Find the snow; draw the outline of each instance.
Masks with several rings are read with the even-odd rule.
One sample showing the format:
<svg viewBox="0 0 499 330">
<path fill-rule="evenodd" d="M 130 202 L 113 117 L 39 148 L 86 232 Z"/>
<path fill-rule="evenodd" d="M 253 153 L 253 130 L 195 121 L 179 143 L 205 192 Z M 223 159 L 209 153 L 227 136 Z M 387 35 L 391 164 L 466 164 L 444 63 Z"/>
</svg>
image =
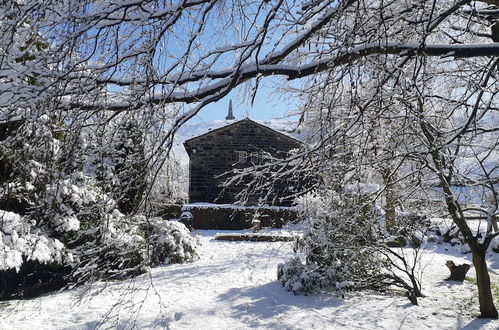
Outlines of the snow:
<svg viewBox="0 0 499 330">
<path fill-rule="evenodd" d="M 15 213 L 6 211 L 0 210 L 0 219 L 2 226 L 2 232 L 5 234 L 12 234 L 12 233 L 16 226 L 18 226 L 21 222 L 21 216 Z"/>
<path fill-rule="evenodd" d="M 427 298 L 419 298 L 420 306 L 412 306 L 404 296 L 396 293 L 350 292 L 342 299 L 326 292 L 310 296 L 294 295 L 282 288 L 276 279 L 276 265 L 292 256 L 292 242 L 237 242 L 215 241 L 214 236 L 221 231 L 195 231 L 201 240 L 200 259 L 192 263 L 153 268 L 150 273 L 128 280 L 119 282 L 97 283 L 91 286 L 84 286 L 30 300 L 0 302 L 0 329 L 34 329 L 43 325 L 44 329 L 92 329 L 100 325 L 104 328 L 115 328 L 228 329 L 334 329 L 338 328 L 353 329 L 459 329 L 498 329 L 499 320 L 482 320 L 474 317 L 478 311 L 475 285 L 469 283 L 444 282 L 449 273 L 444 263 L 450 259 L 457 263 L 470 262 L 470 255 L 461 254 L 459 247 L 447 245 L 430 245 L 423 257 L 424 272 L 423 291 Z M 489 265 L 493 283 L 499 283 L 499 254 L 489 254 Z M 476 276 L 471 268 L 468 277 Z"/>
<path fill-rule="evenodd" d="M 63 255 L 63 251 L 64 245 L 56 239 L 49 238 L 42 234 L 38 233 L 33 233 L 27 232 L 27 227 L 21 216 L 16 213 L 0 210 L 0 270 L 13 269 L 19 270 L 24 260 L 36 260 L 42 263 L 47 263 L 55 261 L 59 261 L 70 255 L 67 254 Z"/>
<path fill-rule="evenodd" d="M 246 79 L 240 79 L 238 83 L 257 77 L 270 75 L 277 76 L 287 76 L 288 80 L 298 79 L 330 69 L 332 64 L 336 66 L 348 63 L 357 58 L 373 54 L 394 54 L 402 56 L 406 56 L 416 53 L 423 53 L 428 56 L 450 57 L 452 56 L 460 58 L 464 57 L 495 56 L 499 55 L 499 47 L 498 43 L 454 44 L 427 44 L 422 48 L 420 43 L 405 43 L 380 41 L 374 42 L 367 42 L 359 46 L 339 52 L 332 56 L 298 66 L 285 64 L 265 64 L 279 61 L 299 43 L 300 38 L 308 38 L 313 30 L 321 26 L 328 19 L 328 14 L 315 23 L 314 26 L 310 25 L 302 36 L 299 36 L 281 50 L 268 54 L 261 63 L 253 62 L 241 65 L 238 69 L 238 74 Z M 179 91 L 157 92 L 153 97 L 141 99 L 143 104 L 153 104 L 183 102 L 190 103 L 194 100 L 203 102 L 217 96 L 223 96 L 221 91 L 230 87 L 233 82 L 233 69 L 223 69 L 219 71 L 205 69 L 200 71 L 184 72 L 162 81 L 163 85 L 172 81 L 178 86 L 205 79 L 211 79 L 211 83 L 196 89 Z M 129 101 L 104 103 L 102 107 L 116 111 L 126 110 L 132 105 Z M 113 79 L 106 77 L 94 80 L 106 83 L 113 83 L 119 85 L 128 85 L 131 81 L 140 82 L 131 78 Z M 192 117 L 200 108 L 196 109 L 185 115 L 187 119 Z M 132 57 L 138 55 L 139 51 L 131 52 L 122 55 Z M 89 105 L 85 103 L 75 103 L 70 105 L 84 107 Z M 335 14 L 336 10 L 332 10 L 327 13 Z"/>
<path fill-rule="evenodd" d="M 208 132 L 237 122 L 233 120 L 216 120 L 212 121 L 194 124 L 188 124 L 180 128 L 177 134 L 176 142 L 179 144 L 183 144 L 187 140 L 199 136 Z M 296 128 L 297 123 L 293 121 L 281 119 L 271 119 L 267 120 L 254 120 L 255 122 L 273 129 L 277 131 L 295 138 L 299 138 L 296 134 L 292 133 L 292 129 Z"/>
</svg>

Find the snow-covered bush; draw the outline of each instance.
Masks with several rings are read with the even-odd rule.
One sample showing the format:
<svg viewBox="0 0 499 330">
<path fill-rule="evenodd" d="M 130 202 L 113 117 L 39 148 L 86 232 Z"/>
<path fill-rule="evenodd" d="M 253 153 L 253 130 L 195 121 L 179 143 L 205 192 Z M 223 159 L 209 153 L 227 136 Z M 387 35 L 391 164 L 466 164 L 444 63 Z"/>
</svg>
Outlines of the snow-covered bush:
<svg viewBox="0 0 499 330">
<path fill-rule="evenodd" d="M 370 288 L 378 288 L 384 285 L 382 280 L 383 267 L 386 263 L 384 257 L 373 248 L 378 240 L 376 232 L 377 220 L 372 211 L 372 207 L 360 196 L 352 194 L 339 194 L 333 191 L 326 191 L 321 194 L 310 194 L 299 199 L 297 205 L 303 217 L 307 217 L 312 222 L 309 231 L 295 243 L 296 256 L 291 260 L 278 266 L 278 279 L 289 291 L 306 293 L 325 288 L 332 288 L 340 293 L 347 288 L 355 289 Z"/>
<path fill-rule="evenodd" d="M 36 210 L 31 216 L 39 221 L 45 220 L 50 229 L 58 233 L 65 233 L 78 231 L 80 228 L 85 229 L 96 226 L 104 214 L 112 212 L 115 208 L 115 202 L 106 194 L 102 190 L 94 180 L 80 172 L 76 172 L 69 175 L 61 175 L 45 185 L 44 191 L 40 198 L 36 203 Z"/>
<path fill-rule="evenodd" d="M 73 256 L 61 241 L 56 238 L 50 236 L 40 228 L 36 227 L 33 222 L 21 215 L 11 212 L 0 210 L 0 298 L 19 296 L 30 296 L 39 294 L 48 289 L 52 290 L 62 287 L 67 282 L 61 279 L 66 275 L 68 270 L 65 266 L 73 263 Z M 47 285 L 48 280 L 51 284 Z"/>
<path fill-rule="evenodd" d="M 397 212 L 391 229 L 388 231 L 382 228 L 382 231 L 385 236 L 384 241 L 388 246 L 397 247 L 403 247 L 408 246 L 419 247 L 422 243 L 425 237 L 429 232 L 430 224 L 430 220 L 420 213 L 414 212 Z"/>
<path fill-rule="evenodd" d="M 102 279 L 121 279 L 131 276 L 137 275 L 146 271 L 147 267 L 162 264 L 190 262 L 197 257 L 197 251 L 198 241 L 183 224 L 173 221 L 166 221 L 160 218 L 147 218 L 141 215 L 127 216 L 115 209 L 112 213 L 105 215 L 105 221 L 101 221 L 101 227 L 83 231 L 86 235 L 96 236 L 96 240 L 85 239 L 83 243 L 76 248 L 78 265 L 72 275 L 71 280 L 76 283 L 80 283 Z"/>
<path fill-rule="evenodd" d="M 125 136 L 131 131 L 121 124 L 133 120 L 128 118 L 104 127 L 104 134 L 98 135 L 98 130 L 90 129 L 73 130 L 49 116 L 36 114 L 11 126 L 0 126 L 0 298 L 23 296 L 28 291 L 37 294 L 72 283 L 78 284 L 103 279 L 119 279 L 144 272 L 153 257 L 155 263 L 166 262 L 180 262 L 192 259 L 195 254 L 193 244 L 181 228 L 156 226 L 150 248 L 147 234 L 141 226 L 145 218 L 132 215 L 139 211 L 150 169 L 145 166 L 146 158 L 141 134 L 146 134 L 138 126 L 133 139 Z M 102 118 L 92 117 L 86 125 L 93 129 L 99 120 L 108 121 L 104 114 Z M 59 282 L 57 287 L 48 284 L 55 279 Z M 155 251 L 150 257 L 147 251 Z"/>
<path fill-rule="evenodd" d="M 98 279 L 121 278 L 142 272 L 149 262 L 147 239 L 132 215 L 143 211 L 146 188 L 150 186 L 165 154 L 163 147 L 166 123 L 164 113 L 149 110 L 120 113 L 104 110 L 91 113 L 77 107 L 57 108 L 63 94 L 56 92 L 60 86 L 56 80 L 46 79 L 39 69 L 59 66 L 56 52 L 49 57 L 50 44 L 35 27 L 37 20 L 27 14 L 15 24 L 17 30 L 12 36 L 13 43 L 7 48 L 4 42 L 0 70 L 10 68 L 12 76 L 6 86 L 10 91 L 23 90 L 22 97 L 5 96 L 0 107 L 0 298 L 22 296 L 30 284 L 42 289 L 44 283 L 55 278 L 64 286 L 70 282 L 79 283 Z M 83 92 L 86 101 L 101 99 L 104 95 L 100 87 L 97 93 Z M 15 5 L 1 17 L 18 17 L 19 6 Z M 80 90 L 82 86 L 62 83 L 74 90 Z"/>
<path fill-rule="evenodd" d="M 127 217 L 115 209 L 111 212 L 102 216 L 97 226 L 82 230 L 77 233 L 77 237 L 74 242 L 77 242 L 74 248 L 77 264 L 71 275 L 71 281 L 74 283 L 82 283 L 102 279 L 121 279 L 139 274 L 145 272 L 147 264 L 147 245 L 145 240 L 139 227 L 140 223 L 136 222 L 134 218 Z"/>
<path fill-rule="evenodd" d="M 299 257 L 294 257 L 283 263 L 278 265 L 278 278 L 284 288 L 295 293 L 307 293 L 320 288 L 331 288 L 339 292 L 354 286 L 353 282 L 345 280 L 343 281 L 338 281 L 343 277 L 347 278 L 348 274 L 345 273 L 346 268 L 341 269 L 339 260 L 336 266 L 328 269 L 327 274 L 320 269 L 318 264 L 313 263 L 303 264 Z M 338 273 L 335 271 L 343 271 L 343 273 Z"/>
<path fill-rule="evenodd" d="M 145 230 L 146 236 L 149 243 L 149 256 L 151 265 L 188 262 L 197 259 L 197 249 L 199 242 L 197 238 L 193 236 L 185 225 L 177 221 L 166 221 L 160 218 L 151 218 L 147 223 Z"/>
<path fill-rule="evenodd" d="M 23 219 L 20 215 L 10 212 L 0 210 L 0 271 L 11 269 L 19 270 L 23 263 L 29 261 L 35 261 L 41 263 L 60 263 L 72 261 L 72 255 L 66 251 L 65 247 L 59 240 L 49 237 L 42 231 L 30 226 L 28 222 L 23 221 Z"/>
<path fill-rule="evenodd" d="M 166 221 L 160 218 L 147 218 L 141 215 L 127 216 L 115 209 L 112 213 L 105 215 L 105 221 L 101 221 L 101 227 L 85 231 L 99 238 L 95 241 L 89 240 L 78 246 L 76 257 L 78 265 L 72 275 L 72 281 L 78 283 L 86 282 L 101 279 L 120 279 L 146 272 L 147 267 L 160 264 L 179 263 L 193 261 L 197 256 L 198 241 L 183 224 L 173 221 Z"/>
<path fill-rule="evenodd" d="M 99 181 L 90 169 L 77 168 L 81 158 L 72 161 L 71 171 L 65 171 L 67 163 L 57 151 L 66 150 L 56 148 L 58 140 L 49 136 L 43 137 L 46 142 L 37 149 L 36 139 L 25 139 L 22 144 L 18 143 L 25 132 L 21 130 L 22 136 L 9 136 L 0 142 L 0 168 L 13 169 L 0 177 L 0 297 L 25 296 L 26 292 L 41 293 L 46 289 L 60 288 L 70 283 L 82 283 L 99 279 L 116 279 L 135 275 L 144 271 L 148 264 L 147 243 L 139 229 L 139 225 L 117 210 L 117 202 Z M 57 288 L 50 284 L 55 278 L 58 282 Z"/>
</svg>

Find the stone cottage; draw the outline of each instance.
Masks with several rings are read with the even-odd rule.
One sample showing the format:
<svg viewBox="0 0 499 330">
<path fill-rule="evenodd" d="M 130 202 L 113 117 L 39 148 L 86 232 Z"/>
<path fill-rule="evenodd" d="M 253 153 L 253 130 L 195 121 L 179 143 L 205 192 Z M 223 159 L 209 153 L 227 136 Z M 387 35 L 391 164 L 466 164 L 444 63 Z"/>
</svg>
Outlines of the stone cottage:
<svg viewBox="0 0 499 330">
<path fill-rule="evenodd" d="M 270 158 L 285 158 L 290 150 L 303 146 L 301 142 L 291 137 L 252 120 L 248 118 L 238 121 L 233 121 L 232 108 L 229 105 L 228 125 L 212 130 L 207 133 L 185 141 L 184 146 L 190 158 L 189 169 L 190 174 L 189 191 L 189 203 L 204 202 L 222 204 L 234 204 L 237 200 L 236 196 L 245 186 L 244 182 L 238 185 L 232 185 L 224 190 L 221 186 L 231 171 L 264 163 Z M 296 187 L 296 184 L 291 184 L 286 180 L 280 180 L 274 183 L 271 193 L 261 193 L 248 196 L 247 202 L 254 205 L 265 196 L 265 203 L 284 206 L 290 205 L 292 199 L 286 199 L 286 195 L 292 194 L 291 187 Z"/>
</svg>

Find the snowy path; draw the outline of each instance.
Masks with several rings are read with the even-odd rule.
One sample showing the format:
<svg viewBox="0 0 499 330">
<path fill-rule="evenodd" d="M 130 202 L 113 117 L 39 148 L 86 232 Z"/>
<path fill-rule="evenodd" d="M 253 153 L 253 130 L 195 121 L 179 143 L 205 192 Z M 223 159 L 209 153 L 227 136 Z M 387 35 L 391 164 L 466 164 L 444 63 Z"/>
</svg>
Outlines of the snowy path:
<svg viewBox="0 0 499 330">
<path fill-rule="evenodd" d="M 426 254 L 425 261 L 428 265 L 424 290 L 428 297 L 420 300 L 420 306 L 412 306 L 403 296 L 369 293 L 352 293 L 344 300 L 329 295 L 295 296 L 285 291 L 276 281 L 276 264 L 291 256 L 291 243 L 222 242 L 213 240 L 214 231 L 202 231 L 201 259 L 190 264 L 159 267 L 152 270 L 151 274 L 128 281 L 94 285 L 90 288 L 80 288 L 27 301 L 19 302 L 0 303 L 0 329 L 66 329 L 121 328 L 228 329 L 371 329 L 499 329 L 499 321 L 488 321 L 473 319 L 472 314 L 476 312 L 476 299 L 473 292 L 474 286 L 468 283 L 452 284 L 442 281 L 448 272 L 444 265 L 446 259 L 464 262 L 469 256 L 439 250 Z M 495 256 L 492 265 L 495 280 L 499 279 L 499 259 Z"/>
</svg>

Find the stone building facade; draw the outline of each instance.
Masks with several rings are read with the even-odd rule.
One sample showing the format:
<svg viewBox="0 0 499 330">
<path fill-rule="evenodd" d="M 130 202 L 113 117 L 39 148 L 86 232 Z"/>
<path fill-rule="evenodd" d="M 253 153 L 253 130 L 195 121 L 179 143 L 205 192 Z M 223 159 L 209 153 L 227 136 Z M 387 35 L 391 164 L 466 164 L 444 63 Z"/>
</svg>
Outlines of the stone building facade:
<svg viewBox="0 0 499 330">
<path fill-rule="evenodd" d="M 186 141 L 184 145 L 190 158 L 189 169 L 190 174 L 189 187 L 189 203 L 204 202 L 222 204 L 234 204 L 237 200 L 237 195 L 245 186 L 244 182 L 237 185 L 232 185 L 224 189 L 220 187 L 232 170 L 247 168 L 251 166 L 265 163 L 268 158 L 285 158 L 290 150 L 301 147 L 302 143 L 295 139 L 256 122 L 247 118 L 209 132 Z M 296 188 L 296 184 L 290 184 L 285 178 L 273 183 L 273 188 L 266 192 L 260 192 L 247 195 L 247 203 L 255 205 L 263 198 L 265 203 L 272 205 L 289 205 L 291 200 L 285 197 L 292 193 L 291 186 Z"/>
</svg>

